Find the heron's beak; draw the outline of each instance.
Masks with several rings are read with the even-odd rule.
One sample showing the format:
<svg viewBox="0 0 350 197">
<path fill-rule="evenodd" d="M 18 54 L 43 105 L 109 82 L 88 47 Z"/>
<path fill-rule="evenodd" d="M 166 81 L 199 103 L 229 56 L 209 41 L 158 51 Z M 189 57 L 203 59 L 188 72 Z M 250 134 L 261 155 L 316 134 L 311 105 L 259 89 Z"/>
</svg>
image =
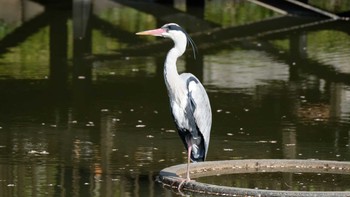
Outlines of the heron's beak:
<svg viewBox="0 0 350 197">
<path fill-rule="evenodd" d="M 136 35 L 147 35 L 158 36 L 162 36 L 162 34 L 166 32 L 166 30 L 161 28 L 158 29 L 148 30 L 140 32 L 137 32 Z"/>
</svg>

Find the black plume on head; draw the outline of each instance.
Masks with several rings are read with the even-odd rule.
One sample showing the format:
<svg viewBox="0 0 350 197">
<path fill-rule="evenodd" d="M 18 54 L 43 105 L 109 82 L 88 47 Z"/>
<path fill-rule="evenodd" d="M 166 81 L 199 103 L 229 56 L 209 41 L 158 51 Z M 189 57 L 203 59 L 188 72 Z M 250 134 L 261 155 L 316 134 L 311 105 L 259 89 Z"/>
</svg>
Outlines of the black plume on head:
<svg viewBox="0 0 350 197">
<path fill-rule="evenodd" d="M 165 25 L 161 28 L 164 28 L 168 30 L 166 31 L 173 30 L 180 31 L 184 33 L 186 35 L 187 39 L 187 40 L 191 45 L 193 52 L 194 59 L 196 59 L 196 55 L 198 52 L 197 46 L 196 45 L 193 40 L 185 30 L 180 26 L 174 23 L 170 23 Z"/>
</svg>

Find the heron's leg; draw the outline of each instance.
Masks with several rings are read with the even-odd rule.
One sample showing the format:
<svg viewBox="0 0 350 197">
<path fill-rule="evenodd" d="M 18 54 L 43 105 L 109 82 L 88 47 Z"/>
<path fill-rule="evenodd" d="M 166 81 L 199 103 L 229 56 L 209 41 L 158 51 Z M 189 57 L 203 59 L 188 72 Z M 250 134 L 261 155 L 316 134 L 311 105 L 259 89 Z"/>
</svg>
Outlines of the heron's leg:
<svg viewBox="0 0 350 197">
<path fill-rule="evenodd" d="M 187 141 L 188 148 L 187 151 L 188 151 L 187 166 L 186 179 L 185 179 L 182 181 L 181 182 L 178 186 L 178 190 L 181 194 L 181 188 L 185 182 L 187 182 L 191 181 L 189 173 L 190 160 L 191 156 L 192 145 L 190 141 Z"/>
<path fill-rule="evenodd" d="M 190 180 L 189 169 L 190 163 L 191 153 L 192 147 L 190 143 L 188 143 L 189 147 L 188 145 L 188 155 L 187 168 L 187 172 L 186 181 L 190 181 L 191 179 Z"/>
</svg>

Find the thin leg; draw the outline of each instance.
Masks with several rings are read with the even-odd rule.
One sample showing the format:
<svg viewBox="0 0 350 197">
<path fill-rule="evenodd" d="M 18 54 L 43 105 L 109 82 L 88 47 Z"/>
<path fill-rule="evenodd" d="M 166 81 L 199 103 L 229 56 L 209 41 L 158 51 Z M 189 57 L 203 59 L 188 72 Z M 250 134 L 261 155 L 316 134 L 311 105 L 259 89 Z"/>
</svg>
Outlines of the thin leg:
<svg viewBox="0 0 350 197">
<path fill-rule="evenodd" d="M 180 183 L 178 187 L 178 190 L 181 194 L 181 188 L 184 183 L 187 182 L 191 181 L 189 173 L 189 170 L 191 154 L 192 147 L 191 143 L 188 143 L 188 155 L 187 166 L 186 179 L 185 179 Z"/>
<path fill-rule="evenodd" d="M 189 168 L 190 162 L 191 152 L 192 146 L 189 146 L 188 149 L 188 155 L 187 168 L 187 172 L 186 181 L 190 181 L 191 180 L 189 174 Z"/>
</svg>

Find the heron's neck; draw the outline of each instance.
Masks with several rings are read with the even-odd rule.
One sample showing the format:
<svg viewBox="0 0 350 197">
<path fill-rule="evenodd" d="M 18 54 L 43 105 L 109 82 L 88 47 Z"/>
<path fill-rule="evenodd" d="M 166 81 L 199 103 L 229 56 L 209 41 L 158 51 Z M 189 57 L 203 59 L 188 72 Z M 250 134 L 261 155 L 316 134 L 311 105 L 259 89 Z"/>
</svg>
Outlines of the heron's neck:
<svg viewBox="0 0 350 197">
<path fill-rule="evenodd" d="M 185 50 L 186 49 L 177 47 L 177 46 L 176 42 L 175 45 L 168 53 L 165 61 L 164 68 L 164 77 L 169 93 L 172 92 L 176 91 L 176 87 L 179 87 L 181 83 L 180 77 L 177 70 L 176 63 L 177 59 L 184 53 Z"/>
</svg>

